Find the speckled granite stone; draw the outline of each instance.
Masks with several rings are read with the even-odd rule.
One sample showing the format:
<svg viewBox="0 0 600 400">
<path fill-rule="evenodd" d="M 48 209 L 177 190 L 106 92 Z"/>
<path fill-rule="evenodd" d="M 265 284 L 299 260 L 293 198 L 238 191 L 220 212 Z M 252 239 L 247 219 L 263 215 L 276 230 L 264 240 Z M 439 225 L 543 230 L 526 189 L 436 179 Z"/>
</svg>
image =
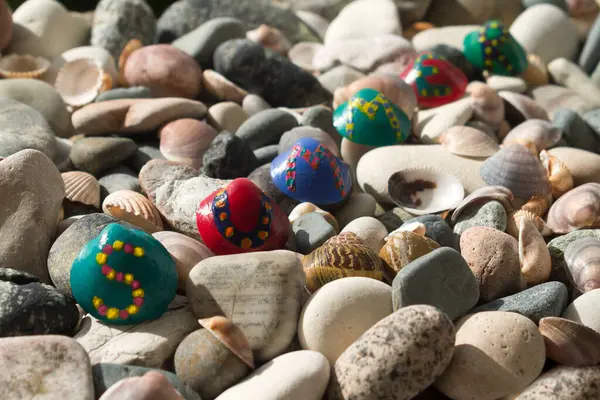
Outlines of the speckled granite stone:
<svg viewBox="0 0 600 400">
<path fill-rule="evenodd" d="M 596 399 L 600 398 L 600 366 L 583 367 L 557 366 L 548 372 L 542 375 L 514 400 L 573 400 Z"/>
</svg>

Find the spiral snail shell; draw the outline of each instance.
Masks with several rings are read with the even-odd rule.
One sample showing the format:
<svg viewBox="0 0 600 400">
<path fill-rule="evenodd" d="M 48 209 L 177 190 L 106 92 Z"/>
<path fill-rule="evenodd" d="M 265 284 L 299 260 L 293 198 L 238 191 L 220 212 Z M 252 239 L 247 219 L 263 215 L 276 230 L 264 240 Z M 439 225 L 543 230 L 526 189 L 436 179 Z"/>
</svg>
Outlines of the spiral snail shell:
<svg viewBox="0 0 600 400">
<path fill-rule="evenodd" d="M 379 254 L 382 259 L 387 263 L 384 266 L 386 273 L 386 279 L 391 281 L 401 269 L 411 262 L 422 256 L 427 254 L 440 247 L 438 243 L 426 237 L 410 231 L 403 231 L 392 235 L 381 250 Z"/>
</svg>

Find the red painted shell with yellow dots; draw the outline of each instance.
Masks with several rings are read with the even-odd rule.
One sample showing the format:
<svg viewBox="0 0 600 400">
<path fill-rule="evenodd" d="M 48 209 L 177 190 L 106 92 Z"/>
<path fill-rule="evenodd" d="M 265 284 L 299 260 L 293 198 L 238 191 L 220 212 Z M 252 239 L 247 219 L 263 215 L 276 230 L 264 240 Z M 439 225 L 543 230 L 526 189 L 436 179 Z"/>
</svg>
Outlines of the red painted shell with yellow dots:
<svg viewBox="0 0 600 400">
<path fill-rule="evenodd" d="M 225 187 L 214 192 L 203 200 L 199 205 L 196 212 L 196 221 L 198 230 L 202 239 L 210 250 L 219 255 L 274 250 L 283 248 L 287 241 L 290 229 L 289 221 L 286 215 L 276 203 L 251 181 L 245 178 L 238 178 Z"/>
<path fill-rule="evenodd" d="M 417 97 L 419 105 L 423 107 L 436 107 L 453 102 L 463 97 L 468 83 L 468 79 L 463 72 L 452 64 L 442 56 L 436 55 L 431 52 L 425 52 L 418 55 L 416 59 L 411 62 L 402 73 L 400 77 L 412 87 Z"/>
</svg>

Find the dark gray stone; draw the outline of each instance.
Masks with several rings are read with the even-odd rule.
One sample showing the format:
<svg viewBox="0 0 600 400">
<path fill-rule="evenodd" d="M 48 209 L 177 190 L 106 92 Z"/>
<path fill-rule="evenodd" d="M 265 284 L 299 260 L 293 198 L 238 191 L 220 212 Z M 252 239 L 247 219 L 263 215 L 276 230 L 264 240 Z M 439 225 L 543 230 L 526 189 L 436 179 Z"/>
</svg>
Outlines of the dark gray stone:
<svg viewBox="0 0 600 400">
<path fill-rule="evenodd" d="M 458 241 L 449 224 L 439 216 L 435 215 L 424 215 L 407 220 L 403 225 L 416 222 L 420 222 L 426 226 L 426 231 L 425 236 L 433 240 L 443 247 L 450 247 L 459 250 Z"/>
<path fill-rule="evenodd" d="M 595 133 L 593 128 L 577 113 L 567 108 L 560 108 L 553 114 L 553 125 L 562 130 L 562 137 L 569 146 L 598 153 L 600 153 L 600 140 Z"/>
<path fill-rule="evenodd" d="M 589 31 L 586 40 L 579 57 L 579 65 L 589 76 L 593 73 L 600 61 L 600 16 L 598 16 Z"/>
<path fill-rule="evenodd" d="M 394 279 L 392 286 L 392 297 L 394 310 L 411 305 L 422 304 L 430 305 L 438 308 L 454 320 L 466 314 L 479 301 L 479 285 L 469 266 L 460 253 L 450 247 L 443 247 L 417 259 L 401 269 Z"/>
<path fill-rule="evenodd" d="M 397 229 L 404 224 L 404 220 L 399 216 L 392 210 L 390 210 L 376 217 L 386 228 L 388 232 L 392 232 Z"/>
<path fill-rule="evenodd" d="M 298 201 L 283 194 L 273 183 L 270 170 L 270 162 L 257 168 L 248 175 L 248 178 L 264 192 L 275 200 L 275 201 L 287 215 L 300 203 Z"/>
<path fill-rule="evenodd" d="M 257 159 L 258 165 L 263 165 L 267 163 L 270 163 L 273 159 L 277 157 L 278 153 L 278 144 L 275 144 L 263 147 L 262 147 L 253 151 Z"/>
<path fill-rule="evenodd" d="M 234 179 L 240 177 L 247 177 L 258 165 L 256 157 L 251 149 L 246 142 L 230 132 L 224 131 L 217 135 L 203 156 L 203 165 L 202 170 L 203 174 L 211 178 L 226 179 Z"/>
<path fill-rule="evenodd" d="M 485 311 L 493 311 L 516 312 L 530 319 L 538 325 L 540 318 L 549 317 L 560 317 L 567 306 L 569 301 L 569 296 L 567 287 L 561 282 L 552 281 L 535 286 L 513 295 L 501 298 L 480 306 L 469 312 L 474 313 Z"/>
<path fill-rule="evenodd" d="M 135 86 L 133 87 L 112 89 L 102 93 L 96 98 L 95 102 L 99 102 L 122 99 L 134 99 L 149 98 L 153 98 L 151 91 L 148 87 L 142 86 Z"/>
<path fill-rule="evenodd" d="M 55 288 L 42 283 L 33 275 L 6 268 L 0 268 L 0 337 L 53 334 L 71 336 L 79 320 L 79 311 L 74 300 L 62 294 Z"/>
<path fill-rule="evenodd" d="M 105 391 L 120 380 L 131 377 L 139 377 L 144 375 L 148 372 L 153 371 L 160 373 L 165 376 L 177 391 L 182 395 L 185 400 L 201 400 L 201 397 L 184 383 L 174 374 L 170 372 L 162 370 L 137 366 L 106 363 L 100 363 L 92 366 L 92 374 L 94 382 L 95 394 L 96 398 L 100 398 Z"/>
<path fill-rule="evenodd" d="M 77 169 L 84 171 L 96 176 L 110 169 L 119 165 L 128 158 L 136 151 L 137 147 L 136 143 L 132 140 L 127 138 L 113 137 L 88 137 L 77 140 L 73 145 L 70 155 L 70 160 Z"/>
<path fill-rule="evenodd" d="M 213 61 L 213 55 L 217 47 L 228 40 L 233 39 L 246 37 L 246 31 L 242 22 L 235 18 L 223 17 L 213 19 L 204 23 L 197 28 L 175 40 L 172 44 L 175 47 L 194 57 L 199 64 L 204 69 L 211 68 Z"/>
<path fill-rule="evenodd" d="M 330 109 L 321 105 L 311 107 L 302 114 L 301 125 L 314 127 L 328 133 L 336 143 L 339 148 L 341 145 L 342 137 L 333 125 L 333 114 Z"/>
<path fill-rule="evenodd" d="M 297 251 L 303 254 L 308 254 L 322 245 L 330 238 L 336 235 L 336 231 L 321 214 L 313 212 L 300 216 L 292 225 L 292 230 L 294 235 Z"/>
<path fill-rule="evenodd" d="M 130 190 L 141 193 L 141 187 L 136 172 L 125 166 L 119 166 L 108 171 L 98 180 L 100 185 L 101 193 L 101 201 L 110 194 L 119 190 Z"/>
<path fill-rule="evenodd" d="M 156 159 L 165 159 L 164 155 L 160 152 L 158 143 L 154 144 L 140 144 L 139 146 L 132 156 L 125 163 L 135 171 L 139 172 L 146 163 L 151 160 Z"/>
<path fill-rule="evenodd" d="M 295 108 L 312 106 L 318 104 L 329 104 L 332 100 L 332 94 L 320 85 L 318 80 L 310 73 L 301 69 L 286 57 L 247 39 L 234 39 L 221 44 L 214 53 L 214 69 L 247 91 L 258 95 L 274 107 L 284 107 Z"/>
<path fill-rule="evenodd" d="M 455 66 L 461 70 L 467 77 L 469 81 L 474 81 L 476 80 L 485 82 L 485 78 L 483 76 L 483 71 L 478 69 L 466 58 L 461 50 L 449 45 L 443 44 L 439 44 L 427 49 L 436 55 L 444 57 Z"/>
<path fill-rule="evenodd" d="M 467 208 L 459 217 L 454 227 L 454 232 L 456 235 L 460 235 L 469 228 L 479 226 L 489 227 L 504 232 L 507 226 L 507 214 L 503 205 L 497 201 L 490 201 L 483 204 L 474 204 Z"/>
<path fill-rule="evenodd" d="M 268 109 L 260 112 L 254 115 L 244 122 L 237 130 L 236 135 L 246 141 L 250 147 L 254 150 L 268 145 L 277 144 L 284 133 L 294 128 L 299 126 L 295 117 L 288 112 L 276 109 Z"/>
</svg>

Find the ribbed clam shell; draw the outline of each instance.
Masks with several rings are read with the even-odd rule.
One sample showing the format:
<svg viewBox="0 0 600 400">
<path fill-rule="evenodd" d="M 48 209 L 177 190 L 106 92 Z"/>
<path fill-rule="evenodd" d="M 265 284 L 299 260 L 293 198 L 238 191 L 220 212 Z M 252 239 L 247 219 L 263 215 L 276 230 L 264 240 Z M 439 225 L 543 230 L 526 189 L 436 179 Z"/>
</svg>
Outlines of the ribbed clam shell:
<svg viewBox="0 0 600 400">
<path fill-rule="evenodd" d="M 106 197 L 102 205 L 103 211 L 108 214 L 137 226 L 151 234 L 155 232 L 163 230 L 163 223 L 160 214 L 148 198 L 136 192 L 129 190 L 119 190 Z"/>
<path fill-rule="evenodd" d="M 109 74 L 105 73 L 101 65 L 94 59 L 81 58 L 65 63 L 59 72 L 56 78 L 55 87 L 65 102 L 69 105 L 76 107 L 87 105 L 94 101 L 99 94 L 112 88 L 112 79 Z"/>
<path fill-rule="evenodd" d="M 507 188 L 500 186 L 488 186 L 477 189 L 463 199 L 456 207 L 451 217 L 451 222 L 456 222 L 461 213 L 471 205 L 478 203 L 482 203 L 494 200 L 501 202 L 507 212 L 512 212 L 513 208 L 512 201 L 514 198 L 512 192 Z"/>
<path fill-rule="evenodd" d="M 555 317 L 545 317 L 540 320 L 539 325 L 540 333 L 544 336 L 544 340 L 546 347 L 546 357 L 560 364 L 564 365 L 581 367 L 597 365 L 600 361 L 600 334 L 592 329 L 577 322 L 563 318 Z"/>
<path fill-rule="evenodd" d="M 495 138 L 480 130 L 471 127 L 463 126 L 455 126 L 448 129 L 440 138 L 443 147 L 452 153 L 460 156 L 473 157 L 488 157 L 496 153 L 500 148 Z"/>
<path fill-rule="evenodd" d="M 559 142 L 562 136 L 562 131 L 558 128 L 554 127 L 551 122 L 539 119 L 530 119 L 513 128 L 503 140 L 504 145 L 512 144 L 516 143 L 521 144 L 528 142 L 532 143 L 534 145 L 538 152 L 553 146 Z"/>
<path fill-rule="evenodd" d="M 600 184 L 594 183 L 587 183 L 573 189 L 562 196 L 553 204 L 548 213 L 547 224 L 550 229 L 555 233 L 561 234 L 584 228 L 600 228 Z"/>
<path fill-rule="evenodd" d="M 71 172 L 66 172 L 61 174 L 64 182 L 66 195 L 65 196 L 68 200 L 85 204 L 100 208 L 100 184 L 94 176 L 88 173 L 80 171 L 73 171 Z"/>
<path fill-rule="evenodd" d="M 540 158 L 547 171 L 549 180 L 552 188 L 552 196 L 556 199 L 563 195 L 563 194 L 574 188 L 574 180 L 570 171 L 566 165 L 557 158 L 549 154 L 547 151 L 543 150 L 540 154 Z"/>
<path fill-rule="evenodd" d="M 48 71 L 51 65 L 50 61 L 46 60 L 45 58 L 28 55 L 12 54 L 5 57 L 0 58 L 0 77 L 11 79 L 25 78 L 26 79 L 38 79 L 42 77 L 42 75 Z"/>
<path fill-rule="evenodd" d="M 386 278 L 391 282 L 399 271 L 411 262 L 422 256 L 423 256 L 440 247 L 438 243 L 429 238 L 420 235 L 416 233 L 406 232 L 398 232 L 389 238 L 386 243 L 380 251 L 379 255 L 386 263 L 384 267 L 386 271 Z"/>
<path fill-rule="evenodd" d="M 578 290 L 583 293 L 600 288 L 600 240 L 591 237 L 579 239 L 569 244 L 565 250 L 564 257 L 568 274 L 573 283 Z"/>
<path fill-rule="evenodd" d="M 510 189 L 514 196 L 527 199 L 534 195 L 543 196 L 549 194 L 551 190 L 546 171 L 540 161 L 524 147 L 518 144 L 511 144 L 504 147 L 498 152 L 486 160 L 482 165 L 480 169 L 480 173 L 482 178 L 487 184 L 497 186 L 502 186 Z"/>
<path fill-rule="evenodd" d="M 438 169 L 430 168 L 407 168 L 393 174 L 388 181 L 388 189 L 390 197 L 394 203 L 410 213 L 417 215 L 422 215 L 431 214 L 448 210 L 455 208 L 464 198 L 464 188 L 461 182 L 453 175 Z"/>
<path fill-rule="evenodd" d="M 250 348 L 248 340 L 240 328 L 225 317 L 221 316 L 214 316 L 214 317 L 198 320 L 201 326 L 202 326 L 209 331 L 240 359 L 251 368 L 254 369 L 254 360 L 252 351 Z"/>
<path fill-rule="evenodd" d="M 534 223 L 525 218 L 520 218 L 520 222 L 518 239 L 519 243 L 518 248 L 522 274 L 528 286 L 532 286 L 546 282 L 550 277 L 552 266 L 549 250 L 543 237 Z"/>
<path fill-rule="evenodd" d="M 540 217 L 543 217 L 549 209 L 551 203 L 547 196 L 545 197 L 537 196 L 533 196 L 521 207 L 521 211 L 522 210 L 528 211 Z"/>
<path fill-rule="evenodd" d="M 327 240 L 323 245 L 309 254 L 302 257 L 302 263 L 307 279 L 306 288 L 312 293 L 327 283 L 341 278 L 354 276 L 365 277 L 382 280 L 384 275 L 383 265 L 378 255 L 365 244 L 360 237 L 351 232 L 344 232 Z"/>
<path fill-rule="evenodd" d="M 520 210 L 513 212 L 508 215 L 506 232 L 512 236 L 518 239 L 519 235 L 519 229 L 522 219 L 532 222 L 538 231 L 544 236 L 550 235 L 552 232 L 546 225 L 545 221 L 540 217 L 531 212 L 526 210 L 520 209 Z"/>
</svg>

